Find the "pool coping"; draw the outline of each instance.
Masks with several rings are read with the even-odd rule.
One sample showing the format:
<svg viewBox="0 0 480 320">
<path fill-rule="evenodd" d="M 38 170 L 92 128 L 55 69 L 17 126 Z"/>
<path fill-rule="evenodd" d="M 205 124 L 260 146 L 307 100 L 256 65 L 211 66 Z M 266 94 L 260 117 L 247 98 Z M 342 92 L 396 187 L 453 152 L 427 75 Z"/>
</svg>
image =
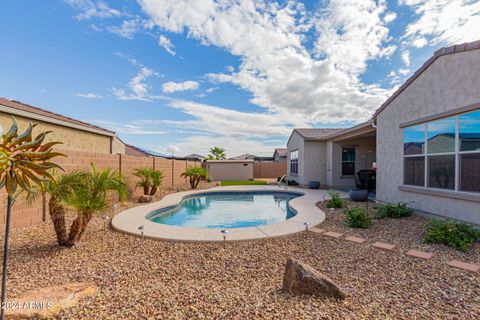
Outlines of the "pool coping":
<svg viewBox="0 0 480 320">
<path fill-rule="evenodd" d="M 305 222 L 308 222 L 310 227 L 320 224 L 324 221 L 326 214 L 315 205 L 325 197 L 326 190 L 316 190 L 291 187 L 285 189 L 270 185 L 268 186 L 239 186 L 217 187 L 208 189 L 180 192 L 168 195 L 161 200 L 156 202 L 138 206 L 128 209 L 118 214 L 112 219 L 111 224 L 114 230 L 140 237 L 141 233 L 138 227 L 143 226 L 144 238 L 184 242 L 216 242 L 223 241 L 223 234 L 217 229 L 182 227 L 160 224 L 151 221 L 145 218 L 153 211 L 178 205 L 185 197 L 197 194 L 205 194 L 217 192 L 240 192 L 263 191 L 286 193 L 294 192 L 303 194 L 289 201 L 289 205 L 297 214 L 293 217 L 284 221 L 272 224 L 254 227 L 236 228 L 228 228 L 225 241 L 240 241 L 285 236 L 305 230 Z"/>
</svg>

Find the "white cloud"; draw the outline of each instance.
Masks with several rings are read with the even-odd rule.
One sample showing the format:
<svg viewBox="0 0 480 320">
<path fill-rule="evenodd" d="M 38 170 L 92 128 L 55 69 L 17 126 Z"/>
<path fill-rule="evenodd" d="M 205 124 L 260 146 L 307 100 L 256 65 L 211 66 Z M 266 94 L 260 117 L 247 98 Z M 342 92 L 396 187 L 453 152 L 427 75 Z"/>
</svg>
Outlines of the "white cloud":
<svg viewBox="0 0 480 320">
<path fill-rule="evenodd" d="M 80 97 L 90 99 L 97 99 L 102 98 L 102 96 L 97 94 L 91 93 L 74 93 L 74 95 Z"/>
<path fill-rule="evenodd" d="M 207 93 L 212 93 L 220 88 L 218 87 L 211 87 L 207 89 L 204 91 Z"/>
<path fill-rule="evenodd" d="M 111 130 L 117 133 L 129 134 L 136 135 L 161 135 L 166 134 L 166 132 L 156 127 L 147 126 L 141 122 L 132 121 L 131 123 L 123 124 L 111 121 L 99 120 L 92 120 L 92 122 L 100 126 Z"/>
<path fill-rule="evenodd" d="M 206 45 L 213 45 L 224 48 L 242 60 L 237 72 L 227 69 L 231 74 L 209 74 L 208 78 L 217 82 L 230 82 L 251 93 L 253 97 L 250 102 L 265 109 L 267 113 L 291 123 L 334 123 L 354 119 L 358 121 L 366 120 L 372 111 L 376 109 L 390 92 L 377 85 L 366 85 L 360 81 L 360 75 L 365 71 L 368 61 L 390 56 L 397 48 L 389 43 L 388 28 L 384 25 L 385 3 L 367 0 L 331 0 L 325 10 L 315 17 L 308 17 L 302 4 L 292 1 L 285 5 L 264 1 L 205 1 L 199 2 L 191 0 L 164 1 L 142 0 L 139 4 L 160 29 L 180 33 L 186 31 L 189 37 L 197 39 Z M 319 33 L 315 48 L 319 56 L 313 56 L 303 45 L 305 31 L 313 27 Z M 343 34 L 337 33 L 340 28 Z"/>
<path fill-rule="evenodd" d="M 118 99 L 123 100 L 136 100 L 149 101 L 153 98 L 149 94 L 149 87 L 147 83 L 146 84 L 146 79 L 154 75 L 154 71 L 146 67 L 141 67 L 140 71 L 128 82 L 127 89 L 112 88 L 114 94 Z"/>
<path fill-rule="evenodd" d="M 228 66 L 227 65 L 226 70 L 231 73 L 235 71 L 235 68 L 232 66 Z"/>
<path fill-rule="evenodd" d="M 178 82 L 172 82 L 174 81 L 167 82 L 162 85 L 162 90 L 167 93 L 173 93 L 179 91 L 183 91 L 194 90 L 198 89 L 199 85 L 199 83 L 195 81 L 192 81 L 188 80 L 190 81 Z"/>
<path fill-rule="evenodd" d="M 107 18 L 120 17 L 124 15 L 121 11 L 111 8 L 103 1 L 81 0 L 64 0 L 65 4 L 66 3 L 75 9 L 81 12 L 74 17 L 79 20 L 88 20 L 94 18 Z"/>
<path fill-rule="evenodd" d="M 135 34 L 136 33 L 140 30 L 142 25 L 142 21 L 141 20 L 137 18 L 138 19 L 127 20 L 123 21 L 121 25 L 119 26 L 111 26 L 107 27 L 107 30 L 124 38 L 129 39 L 133 39 Z"/>
<path fill-rule="evenodd" d="M 473 41 L 480 38 L 480 2 L 469 0 L 426 0 L 422 1 L 416 0 L 401 0 L 400 4 L 410 6 L 418 18 L 406 27 L 405 37 L 405 42 L 419 48 L 429 45 L 437 45 L 441 44 L 448 45 L 458 43 Z"/>
<path fill-rule="evenodd" d="M 397 14 L 394 12 L 388 12 L 384 17 L 384 22 L 387 23 L 387 24 L 392 22 L 397 18 Z"/>
<path fill-rule="evenodd" d="M 174 56 L 176 55 L 176 52 L 174 50 L 175 47 L 171 41 L 166 37 L 160 34 L 158 42 L 160 46 L 164 48 L 168 53 Z"/>
<path fill-rule="evenodd" d="M 165 149 L 166 152 L 170 154 L 175 154 L 181 151 L 181 148 L 176 145 L 168 145 Z"/>
<path fill-rule="evenodd" d="M 410 66 L 411 62 L 410 56 L 410 52 L 408 51 L 403 51 L 401 54 L 401 59 L 407 67 Z"/>
</svg>

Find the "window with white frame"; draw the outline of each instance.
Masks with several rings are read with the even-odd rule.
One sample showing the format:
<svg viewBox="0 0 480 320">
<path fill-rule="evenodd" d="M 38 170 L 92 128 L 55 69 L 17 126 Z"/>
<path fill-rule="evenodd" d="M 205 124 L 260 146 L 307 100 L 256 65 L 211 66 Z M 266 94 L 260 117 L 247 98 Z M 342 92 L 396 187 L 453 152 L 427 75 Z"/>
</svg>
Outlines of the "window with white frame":
<svg viewBox="0 0 480 320">
<path fill-rule="evenodd" d="M 296 150 L 290 152 L 290 173 L 293 174 L 298 174 L 298 154 L 299 156 L 298 150 Z"/>
<path fill-rule="evenodd" d="M 404 184 L 429 188 L 471 192 L 480 192 L 480 110 L 466 113 L 437 120 L 426 123 L 404 128 Z"/>
</svg>

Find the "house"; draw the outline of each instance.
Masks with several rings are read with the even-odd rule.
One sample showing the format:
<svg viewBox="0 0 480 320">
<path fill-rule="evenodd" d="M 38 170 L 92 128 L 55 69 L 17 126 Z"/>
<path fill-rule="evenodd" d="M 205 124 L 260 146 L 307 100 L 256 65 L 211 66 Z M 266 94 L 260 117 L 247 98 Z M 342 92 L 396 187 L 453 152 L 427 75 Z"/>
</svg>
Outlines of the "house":
<svg viewBox="0 0 480 320">
<path fill-rule="evenodd" d="M 205 160 L 205 166 L 207 170 L 209 179 L 214 181 L 235 180 L 250 180 L 254 178 L 254 159 L 249 159 L 245 160 Z"/>
<path fill-rule="evenodd" d="M 243 154 L 233 157 L 232 157 L 227 160 L 254 160 L 256 156 L 252 154 L 250 154 L 246 153 L 248 154 Z"/>
<path fill-rule="evenodd" d="M 116 136 L 115 132 L 81 121 L 58 114 L 14 100 L 0 98 L 0 124 L 7 131 L 11 124 L 11 116 L 15 117 L 21 130 L 25 129 L 29 121 L 38 124 L 35 130 L 42 131 L 52 130 L 52 132 L 47 137 L 47 141 L 63 141 L 62 149 L 67 150 L 85 151 L 110 154 L 125 154 L 125 146 L 121 140 Z"/>
<path fill-rule="evenodd" d="M 204 158 L 204 157 L 198 154 L 190 154 L 184 157 L 184 158 L 188 160 L 189 161 L 197 161 L 202 162 Z"/>
<path fill-rule="evenodd" d="M 460 220 L 480 225 L 480 76 L 480 41 L 440 49 L 373 114 L 373 122 L 377 129 L 377 199 L 384 202 L 395 203 L 399 201 L 409 202 L 410 206 L 420 211 Z"/>
<path fill-rule="evenodd" d="M 275 163 L 286 162 L 287 160 L 287 155 L 288 149 L 286 148 L 276 148 L 274 151 L 273 158 Z"/>
<path fill-rule="evenodd" d="M 318 181 L 324 186 L 350 188 L 356 185 L 355 177 L 359 170 L 374 169 L 376 182 L 376 197 L 378 201 L 388 203 L 406 202 L 417 211 L 480 225 L 480 76 L 480 41 L 440 49 L 389 98 L 377 110 L 369 121 L 348 129 L 294 129 L 288 141 L 288 179 L 297 181 L 301 185 L 308 185 L 309 181 Z"/>
</svg>

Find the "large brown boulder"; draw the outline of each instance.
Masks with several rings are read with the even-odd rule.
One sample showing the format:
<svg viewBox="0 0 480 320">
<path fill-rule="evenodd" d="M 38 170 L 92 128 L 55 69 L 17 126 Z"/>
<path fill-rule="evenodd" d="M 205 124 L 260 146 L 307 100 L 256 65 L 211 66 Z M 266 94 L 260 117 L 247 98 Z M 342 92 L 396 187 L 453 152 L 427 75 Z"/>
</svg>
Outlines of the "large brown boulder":
<svg viewBox="0 0 480 320">
<path fill-rule="evenodd" d="M 141 195 L 138 199 L 138 203 L 147 203 L 152 201 L 153 199 L 153 197 L 149 195 Z"/>
<path fill-rule="evenodd" d="M 287 259 L 283 282 L 283 290 L 293 294 L 300 294 L 313 295 L 338 299 L 344 299 L 346 296 L 344 292 L 330 279 L 317 271 L 310 266 L 292 258 Z"/>
<path fill-rule="evenodd" d="M 18 298 L 9 299 L 9 304 L 5 313 L 7 319 L 42 319 L 55 317 L 59 315 L 61 311 L 74 306 L 78 304 L 79 300 L 85 297 L 95 295 L 97 291 L 96 287 L 88 283 L 71 283 L 66 285 L 47 287 L 27 292 L 26 294 Z"/>
</svg>

